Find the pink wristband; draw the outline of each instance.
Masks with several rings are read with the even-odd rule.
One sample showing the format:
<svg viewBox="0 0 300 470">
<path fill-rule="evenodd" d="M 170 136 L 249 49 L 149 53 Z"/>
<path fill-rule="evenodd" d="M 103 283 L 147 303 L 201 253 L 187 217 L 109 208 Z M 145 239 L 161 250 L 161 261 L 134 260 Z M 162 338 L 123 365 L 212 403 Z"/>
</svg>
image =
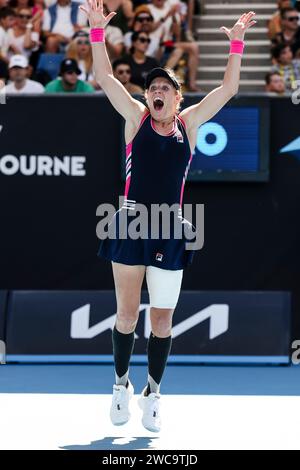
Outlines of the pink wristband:
<svg viewBox="0 0 300 470">
<path fill-rule="evenodd" d="M 230 50 L 229 54 L 238 54 L 242 56 L 243 54 L 244 47 L 245 45 L 244 41 L 240 40 L 232 40 L 230 43 Z"/>
<path fill-rule="evenodd" d="M 104 28 L 92 28 L 90 31 L 90 42 L 93 43 L 105 42 L 105 32 Z"/>
</svg>

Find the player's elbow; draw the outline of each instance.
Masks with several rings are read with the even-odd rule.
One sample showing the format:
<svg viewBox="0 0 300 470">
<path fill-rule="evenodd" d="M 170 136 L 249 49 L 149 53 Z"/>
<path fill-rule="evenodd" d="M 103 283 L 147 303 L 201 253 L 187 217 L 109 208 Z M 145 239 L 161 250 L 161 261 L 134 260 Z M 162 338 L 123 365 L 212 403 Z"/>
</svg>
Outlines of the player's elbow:
<svg viewBox="0 0 300 470">
<path fill-rule="evenodd" d="M 236 85 L 227 85 L 226 88 L 226 93 L 228 94 L 229 98 L 231 98 L 237 94 L 239 90 L 239 86 L 238 84 Z"/>
</svg>

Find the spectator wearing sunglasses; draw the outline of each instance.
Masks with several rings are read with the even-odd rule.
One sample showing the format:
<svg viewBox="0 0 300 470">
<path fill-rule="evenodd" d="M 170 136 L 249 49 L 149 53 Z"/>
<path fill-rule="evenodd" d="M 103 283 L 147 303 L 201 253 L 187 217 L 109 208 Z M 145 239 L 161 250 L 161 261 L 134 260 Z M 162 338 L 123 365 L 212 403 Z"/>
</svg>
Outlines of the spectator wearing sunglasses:
<svg viewBox="0 0 300 470">
<path fill-rule="evenodd" d="M 293 8 L 286 8 L 281 10 L 280 17 L 281 15 L 281 21 L 282 31 L 276 35 L 272 42 L 274 45 L 283 43 L 291 46 L 292 51 L 294 56 L 299 54 L 298 50 L 300 49 L 300 28 L 298 23 L 299 21 L 299 15 L 297 10 Z"/>
<path fill-rule="evenodd" d="M 282 32 L 281 20 L 280 16 L 280 12 L 282 9 L 289 8 L 293 6 L 291 0 L 277 0 L 277 8 L 276 12 L 272 15 L 270 19 L 267 23 L 268 27 L 268 35 L 270 40 L 274 39 L 276 35 L 277 34 L 281 32 Z"/>
<path fill-rule="evenodd" d="M 135 14 L 132 25 L 132 31 L 127 32 L 124 37 L 124 45 L 128 54 L 132 45 L 132 36 L 133 32 L 138 32 L 142 31 L 147 33 L 149 35 L 150 41 L 149 45 L 147 49 L 147 56 L 157 58 L 155 59 L 160 60 L 161 55 L 160 40 L 158 36 L 151 34 L 153 27 L 154 19 L 147 5 L 142 5 L 135 9 Z"/>
<path fill-rule="evenodd" d="M 126 58 L 131 68 L 131 74 L 132 72 L 131 81 L 132 83 L 137 85 L 142 88 L 144 87 L 145 78 L 148 73 L 154 68 L 158 67 L 158 61 L 155 59 L 146 55 L 147 51 L 150 41 L 149 35 L 145 32 L 134 32 L 132 35 L 132 46 L 130 50 L 130 54 Z"/>
<path fill-rule="evenodd" d="M 38 49 L 39 43 L 39 32 L 32 30 L 34 29 L 33 18 L 31 11 L 31 8 L 21 8 L 18 12 L 14 26 L 8 30 L 9 40 L 9 55 L 11 56 L 14 54 L 20 54 L 28 58 L 29 58 L 32 52 Z"/>
<path fill-rule="evenodd" d="M 45 88 L 45 93 L 90 93 L 95 91 L 91 84 L 81 80 L 78 78 L 81 73 L 81 71 L 78 67 L 76 60 L 67 58 L 62 61 L 60 69 L 60 74 L 61 78 L 59 78 L 48 83 Z"/>
<path fill-rule="evenodd" d="M 121 58 L 113 62 L 112 67 L 115 78 L 116 78 L 120 81 L 127 91 L 131 94 L 139 94 L 143 93 L 143 89 L 135 84 L 131 83 L 131 70 L 130 65 L 126 60 Z"/>
<path fill-rule="evenodd" d="M 41 0 L 10 0 L 9 4 L 10 8 L 14 9 L 17 14 L 21 8 L 27 8 L 31 10 L 31 15 L 32 13 L 33 18 L 32 22 L 34 27 L 33 30 L 39 32 L 39 34 L 41 33 L 42 17 L 43 19 L 44 2 Z"/>
<path fill-rule="evenodd" d="M 93 66 L 91 45 L 89 39 L 89 34 L 85 31 L 79 31 L 74 35 L 73 39 L 67 48 L 66 57 L 72 59 L 76 60 L 81 73 L 78 77 L 80 80 L 88 82 L 96 89 L 99 89 L 99 85 L 97 83 L 94 78 L 93 71 Z"/>
</svg>

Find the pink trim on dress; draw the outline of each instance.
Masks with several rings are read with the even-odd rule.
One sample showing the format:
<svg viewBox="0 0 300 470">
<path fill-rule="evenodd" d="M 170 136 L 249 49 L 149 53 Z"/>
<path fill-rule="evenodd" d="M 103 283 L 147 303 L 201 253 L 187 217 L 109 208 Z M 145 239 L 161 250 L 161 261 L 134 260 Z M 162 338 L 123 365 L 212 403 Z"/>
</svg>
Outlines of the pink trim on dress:
<svg viewBox="0 0 300 470">
<path fill-rule="evenodd" d="M 129 158 L 132 152 L 132 141 L 126 145 L 126 163 Z"/>
<path fill-rule="evenodd" d="M 191 154 L 189 160 L 188 164 L 187 165 L 183 179 L 183 180 L 181 188 L 180 199 L 180 207 L 182 207 L 182 203 L 184 191 L 185 183 L 190 166 L 193 156 L 193 154 Z"/>
<path fill-rule="evenodd" d="M 149 115 L 150 113 L 147 111 L 143 116 L 140 123 L 136 134 L 132 141 L 127 144 L 126 147 L 126 174 L 129 169 L 130 169 L 132 165 L 132 161 L 128 161 L 132 154 L 132 149 L 133 141 L 141 127 L 145 120 Z M 125 185 L 124 197 L 126 200 L 129 192 L 131 177 L 131 171 L 127 174 Z"/>
<path fill-rule="evenodd" d="M 127 199 L 127 196 L 129 192 L 130 183 L 131 179 L 131 176 L 128 176 L 127 181 L 126 179 L 125 190 L 124 198 Z"/>
</svg>

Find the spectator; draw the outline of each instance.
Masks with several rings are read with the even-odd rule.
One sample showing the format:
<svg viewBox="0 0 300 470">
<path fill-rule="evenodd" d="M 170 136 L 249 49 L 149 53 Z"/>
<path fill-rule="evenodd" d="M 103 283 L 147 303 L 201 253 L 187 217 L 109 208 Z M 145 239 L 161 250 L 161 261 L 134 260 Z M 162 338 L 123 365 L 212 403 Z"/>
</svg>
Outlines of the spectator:
<svg viewBox="0 0 300 470">
<path fill-rule="evenodd" d="M 143 93 L 143 89 L 140 87 L 131 83 L 131 71 L 130 64 L 126 60 L 121 58 L 113 62 L 112 66 L 114 75 L 123 85 L 130 94 L 136 94 Z"/>
<path fill-rule="evenodd" d="M 152 34 L 156 36 L 160 42 L 162 40 L 166 41 L 173 40 L 173 25 L 176 21 L 180 24 L 180 17 L 179 13 L 180 7 L 179 1 L 175 0 L 152 0 L 148 6 L 152 15 L 154 19 L 154 23 L 152 29 Z"/>
<path fill-rule="evenodd" d="M 15 19 L 15 12 L 11 9 L 7 7 L 8 8 L 2 8 L 0 11 L 0 58 L 6 62 L 8 62 L 8 58 L 9 40 L 8 30 L 13 26 Z"/>
<path fill-rule="evenodd" d="M 16 20 L 13 27 L 8 30 L 9 40 L 9 47 L 13 54 L 19 54 L 29 57 L 33 51 L 38 49 L 39 41 L 39 34 L 37 31 L 33 31 L 33 19 L 31 9 L 25 8 L 21 8 L 18 13 Z"/>
<path fill-rule="evenodd" d="M 44 92 L 44 87 L 39 83 L 35 81 L 28 79 L 28 61 L 26 57 L 21 55 L 15 55 L 11 57 L 9 64 L 9 74 L 10 82 L 5 88 L 5 92 L 8 94 L 39 94 Z"/>
<path fill-rule="evenodd" d="M 124 42 L 127 54 L 129 52 L 132 45 L 132 40 L 131 40 L 133 32 L 145 31 L 149 35 L 150 41 L 147 51 L 147 56 L 153 57 L 160 61 L 162 52 L 160 45 L 160 40 L 158 36 L 152 34 L 153 24 L 154 19 L 147 5 L 141 5 L 136 9 L 132 25 L 132 31 L 127 32 L 124 37 Z"/>
<path fill-rule="evenodd" d="M 15 13 L 18 14 L 20 10 L 24 8 L 29 9 L 31 10 L 33 27 L 33 31 L 37 31 L 40 35 L 41 31 L 41 28 L 43 12 L 43 7 L 40 5 L 35 4 L 35 0 L 10 0 L 10 8 L 14 9 Z"/>
<path fill-rule="evenodd" d="M 57 52 L 61 49 L 64 49 L 75 33 L 87 24 L 85 13 L 79 9 L 79 3 L 69 0 L 57 0 L 57 2 L 44 11 L 43 28 L 43 32 L 46 39 L 46 52 L 53 53 Z"/>
<path fill-rule="evenodd" d="M 187 14 L 186 23 L 187 27 L 185 32 L 185 36 L 186 40 L 190 42 L 194 42 L 195 40 L 193 34 L 193 19 L 195 8 L 195 0 L 186 0 L 187 6 Z"/>
<path fill-rule="evenodd" d="M 300 47 L 300 27 L 298 26 L 299 16 L 297 10 L 293 8 L 286 8 L 281 11 L 280 15 L 281 17 L 281 21 L 282 31 L 276 34 L 275 38 L 272 41 L 274 45 L 283 43 L 291 46 L 292 51 L 294 56 Z"/>
<path fill-rule="evenodd" d="M 295 89 L 297 80 L 300 80 L 300 59 L 293 59 L 293 56 L 290 45 L 278 44 L 272 51 L 272 57 L 276 60 L 276 65 L 273 66 L 271 70 L 273 72 L 278 72 L 283 78 L 285 85 L 286 90 L 290 91 Z"/>
<path fill-rule="evenodd" d="M 62 77 L 52 81 L 47 84 L 45 89 L 46 93 L 90 93 L 95 91 L 92 85 L 77 78 L 82 72 L 78 67 L 77 62 L 73 59 L 66 59 L 61 62 L 60 75 Z"/>
<path fill-rule="evenodd" d="M 4 8 L 8 7 L 9 1 L 10 0 L 0 0 L 0 11 L 3 7 Z"/>
<path fill-rule="evenodd" d="M 89 39 L 89 34 L 85 31 L 82 30 L 75 33 L 74 37 L 68 47 L 66 55 L 67 58 L 75 59 L 81 72 L 78 78 L 83 81 L 89 82 L 95 89 L 99 89 L 98 85 L 94 78 L 93 71 L 93 66 L 91 45 Z"/>
<path fill-rule="evenodd" d="M 198 88 L 196 84 L 196 78 L 198 66 L 198 47 L 196 42 L 189 42 L 181 41 L 181 36 L 180 17 L 178 14 L 180 7 L 178 0 L 152 0 L 151 4 L 148 5 L 154 20 L 152 35 L 155 34 L 166 44 L 170 46 L 169 51 L 173 51 L 172 57 L 170 57 L 166 63 L 166 67 L 173 69 L 185 52 L 188 56 L 188 87 L 189 91 L 198 91 Z"/>
<path fill-rule="evenodd" d="M 150 42 L 149 36 L 147 33 L 140 31 L 142 32 L 134 32 L 132 35 L 132 46 L 129 54 L 126 58 L 130 66 L 132 75 L 131 76 L 131 82 L 136 85 L 142 88 L 144 87 L 145 78 L 148 72 L 159 65 L 156 59 L 147 56 L 146 52 Z"/>
<path fill-rule="evenodd" d="M 114 18 L 110 22 L 110 26 L 118 27 L 121 31 L 124 35 L 129 29 L 132 20 L 134 15 L 133 10 L 133 5 L 131 0 L 105 0 L 105 4 L 109 14 L 109 12 L 113 11 L 117 13 Z M 148 2 L 145 0 L 144 0 L 143 4 Z"/>
<path fill-rule="evenodd" d="M 285 90 L 285 84 L 282 76 L 278 72 L 274 71 L 275 72 L 268 72 L 265 77 L 265 81 L 266 83 L 265 88 L 266 92 L 280 94 L 284 94 Z"/>
<path fill-rule="evenodd" d="M 32 8 L 33 10 L 34 4 L 34 0 L 10 0 L 9 5 L 11 9 L 12 7 L 15 11 L 17 13 L 19 9 L 26 8 Z"/>
<path fill-rule="evenodd" d="M 281 33 L 282 31 L 281 24 L 280 11 L 283 9 L 292 7 L 292 5 L 291 0 L 277 0 L 278 9 L 277 10 L 272 16 L 268 22 L 267 24 L 268 26 L 268 35 L 270 39 L 271 40 L 275 38 L 276 34 Z"/>
</svg>

